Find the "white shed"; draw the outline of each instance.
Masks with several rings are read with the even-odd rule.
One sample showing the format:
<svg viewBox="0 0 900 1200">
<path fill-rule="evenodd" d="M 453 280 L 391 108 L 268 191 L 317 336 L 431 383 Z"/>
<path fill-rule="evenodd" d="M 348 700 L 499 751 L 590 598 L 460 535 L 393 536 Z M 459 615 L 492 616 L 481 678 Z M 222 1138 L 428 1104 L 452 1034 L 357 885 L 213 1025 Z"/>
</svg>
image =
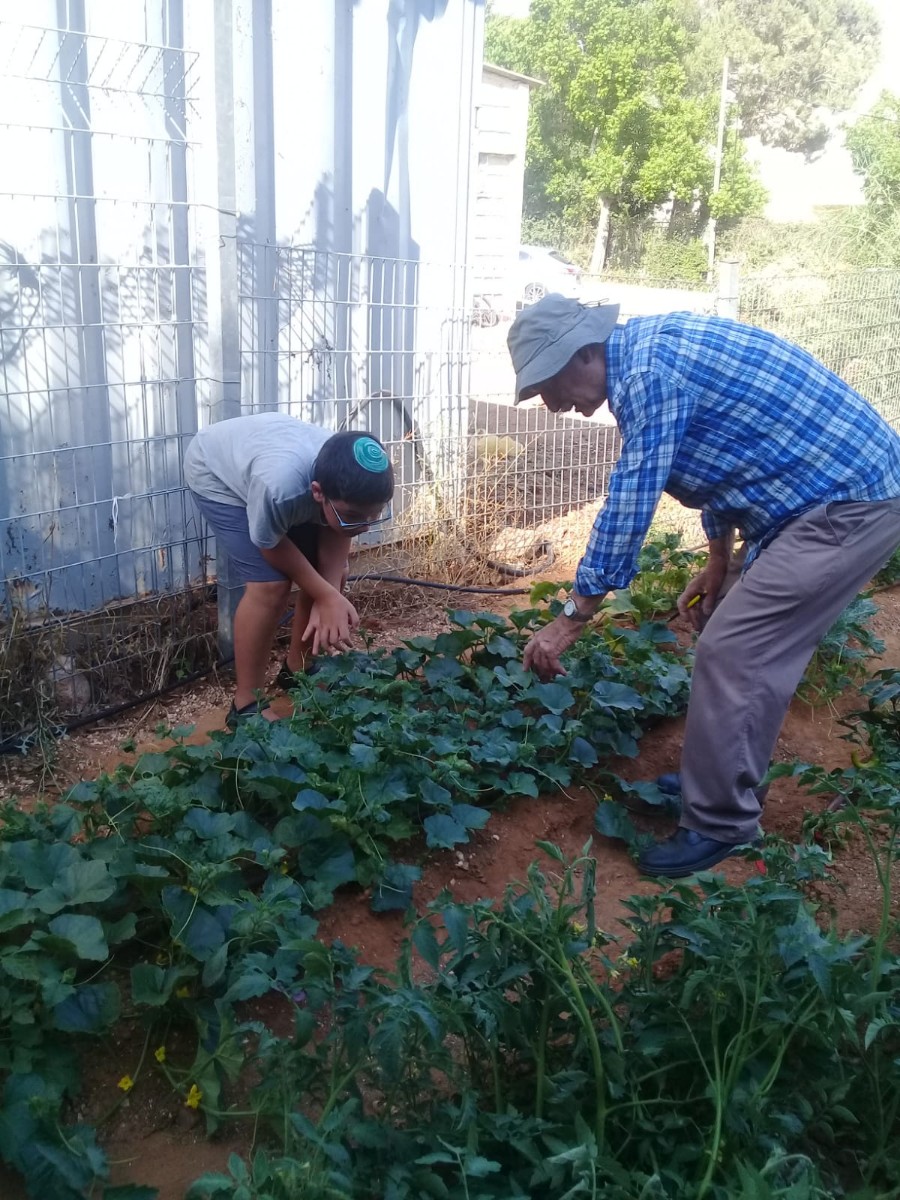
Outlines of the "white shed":
<svg viewBox="0 0 900 1200">
<path fill-rule="evenodd" d="M 483 64 L 480 92 L 476 105 L 476 146 L 477 158 L 471 224 L 471 258 L 473 294 L 485 297 L 495 309 L 505 312 L 512 311 L 515 301 L 515 274 L 521 230 L 529 97 L 532 87 L 541 86 L 540 81 L 488 63 Z"/>
</svg>

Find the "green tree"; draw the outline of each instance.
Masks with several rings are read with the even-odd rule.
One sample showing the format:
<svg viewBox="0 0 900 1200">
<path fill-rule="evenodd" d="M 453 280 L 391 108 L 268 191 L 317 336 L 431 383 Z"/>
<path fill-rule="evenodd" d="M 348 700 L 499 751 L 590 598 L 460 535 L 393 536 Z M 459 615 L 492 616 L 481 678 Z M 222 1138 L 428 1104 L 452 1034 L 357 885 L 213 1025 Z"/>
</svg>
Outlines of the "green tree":
<svg viewBox="0 0 900 1200">
<path fill-rule="evenodd" d="M 885 215 L 900 214 L 900 96 L 884 91 L 871 111 L 855 123 L 846 133 L 846 143 L 852 157 L 854 170 L 863 177 L 863 187 L 868 204 Z"/>
<path fill-rule="evenodd" d="M 708 200 L 714 170 L 710 150 L 714 140 L 718 101 L 717 91 L 691 92 L 687 64 L 694 51 L 694 40 L 683 19 L 683 0 L 534 0 L 528 19 L 497 18 L 488 21 L 485 56 L 497 64 L 537 77 L 546 85 L 533 92 L 530 111 L 525 203 L 526 215 L 538 218 L 560 210 L 570 223 L 598 222 L 596 263 L 602 264 L 609 218 L 614 212 L 639 217 L 669 198 L 686 203 Z M 744 211 L 759 205 L 762 194 L 736 142 L 731 175 L 719 199 L 726 210 Z"/>
<path fill-rule="evenodd" d="M 878 59 L 879 21 L 868 0 L 681 0 L 681 16 L 696 46 L 687 63 L 691 92 L 703 96 L 716 86 L 726 54 L 731 59 L 731 86 L 738 99 L 744 137 L 758 136 L 764 143 L 812 156 L 823 149 L 830 135 L 827 114 L 848 109 Z"/>
<path fill-rule="evenodd" d="M 843 237 L 848 256 L 857 266 L 900 267 L 900 96 L 884 91 L 873 108 L 846 131 L 846 143 L 851 155 L 855 171 L 862 176 L 866 204 L 836 215 L 834 221 Z"/>
</svg>

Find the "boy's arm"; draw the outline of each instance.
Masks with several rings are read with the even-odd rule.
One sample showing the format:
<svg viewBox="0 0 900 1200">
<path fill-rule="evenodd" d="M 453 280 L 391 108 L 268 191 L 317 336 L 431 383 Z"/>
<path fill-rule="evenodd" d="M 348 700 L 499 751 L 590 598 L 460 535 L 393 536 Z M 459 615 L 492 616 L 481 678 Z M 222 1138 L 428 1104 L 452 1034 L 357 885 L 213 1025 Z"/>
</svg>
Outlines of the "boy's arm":
<svg viewBox="0 0 900 1200">
<path fill-rule="evenodd" d="M 308 595 L 313 602 L 327 602 L 338 589 L 327 579 L 322 576 L 289 538 L 285 537 L 272 548 L 260 548 L 260 552 L 265 560 L 277 570 L 290 579 Z"/>
<path fill-rule="evenodd" d="M 312 608 L 308 624 L 302 636 L 304 642 L 310 642 L 313 656 L 321 651 L 350 649 L 352 631 L 359 625 L 359 617 L 355 607 L 341 594 L 340 583 L 346 561 L 346 544 L 343 548 L 339 566 L 331 544 L 327 543 L 326 557 L 329 563 L 322 568 L 337 582 L 333 583 L 315 568 L 290 539 L 285 538 L 271 549 L 260 548 L 265 560 L 297 584 L 312 601 Z"/>
<path fill-rule="evenodd" d="M 323 525 L 318 531 L 318 540 L 317 549 L 319 574 L 338 591 L 342 591 L 344 582 L 349 568 L 348 554 L 351 539 Z"/>
</svg>

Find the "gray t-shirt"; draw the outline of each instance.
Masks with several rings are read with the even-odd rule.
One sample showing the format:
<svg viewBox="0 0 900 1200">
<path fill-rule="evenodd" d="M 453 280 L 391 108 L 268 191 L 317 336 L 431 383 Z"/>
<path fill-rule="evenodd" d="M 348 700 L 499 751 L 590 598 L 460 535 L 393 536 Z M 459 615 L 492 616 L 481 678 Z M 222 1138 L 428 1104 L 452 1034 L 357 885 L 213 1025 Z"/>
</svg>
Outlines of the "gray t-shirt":
<svg viewBox="0 0 900 1200">
<path fill-rule="evenodd" d="M 233 506 L 246 506 L 251 540 L 259 547 L 271 549 L 281 541 L 289 529 L 298 525 L 321 522 L 321 510 L 310 494 L 314 464 L 322 446 L 332 435 L 332 431 L 296 419 L 286 414 L 272 412 L 255 414 L 221 421 L 199 431 L 191 441 L 184 458 L 184 475 L 189 487 L 207 500 Z"/>
</svg>

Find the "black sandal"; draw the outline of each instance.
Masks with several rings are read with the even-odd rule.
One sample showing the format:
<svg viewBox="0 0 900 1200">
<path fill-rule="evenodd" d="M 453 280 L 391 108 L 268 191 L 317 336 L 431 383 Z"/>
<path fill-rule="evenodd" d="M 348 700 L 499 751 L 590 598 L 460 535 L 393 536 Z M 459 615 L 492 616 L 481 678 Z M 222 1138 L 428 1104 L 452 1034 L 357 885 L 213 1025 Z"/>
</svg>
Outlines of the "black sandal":
<svg viewBox="0 0 900 1200">
<path fill-rule="evenodd" d="M 233 701 L 226 718 L 226 725 L 233 730 L 246 721 L 260 716 L 271 708 L 270 702 L 266 700 L 255 700 L 237 709 Z"/>
</svg>

